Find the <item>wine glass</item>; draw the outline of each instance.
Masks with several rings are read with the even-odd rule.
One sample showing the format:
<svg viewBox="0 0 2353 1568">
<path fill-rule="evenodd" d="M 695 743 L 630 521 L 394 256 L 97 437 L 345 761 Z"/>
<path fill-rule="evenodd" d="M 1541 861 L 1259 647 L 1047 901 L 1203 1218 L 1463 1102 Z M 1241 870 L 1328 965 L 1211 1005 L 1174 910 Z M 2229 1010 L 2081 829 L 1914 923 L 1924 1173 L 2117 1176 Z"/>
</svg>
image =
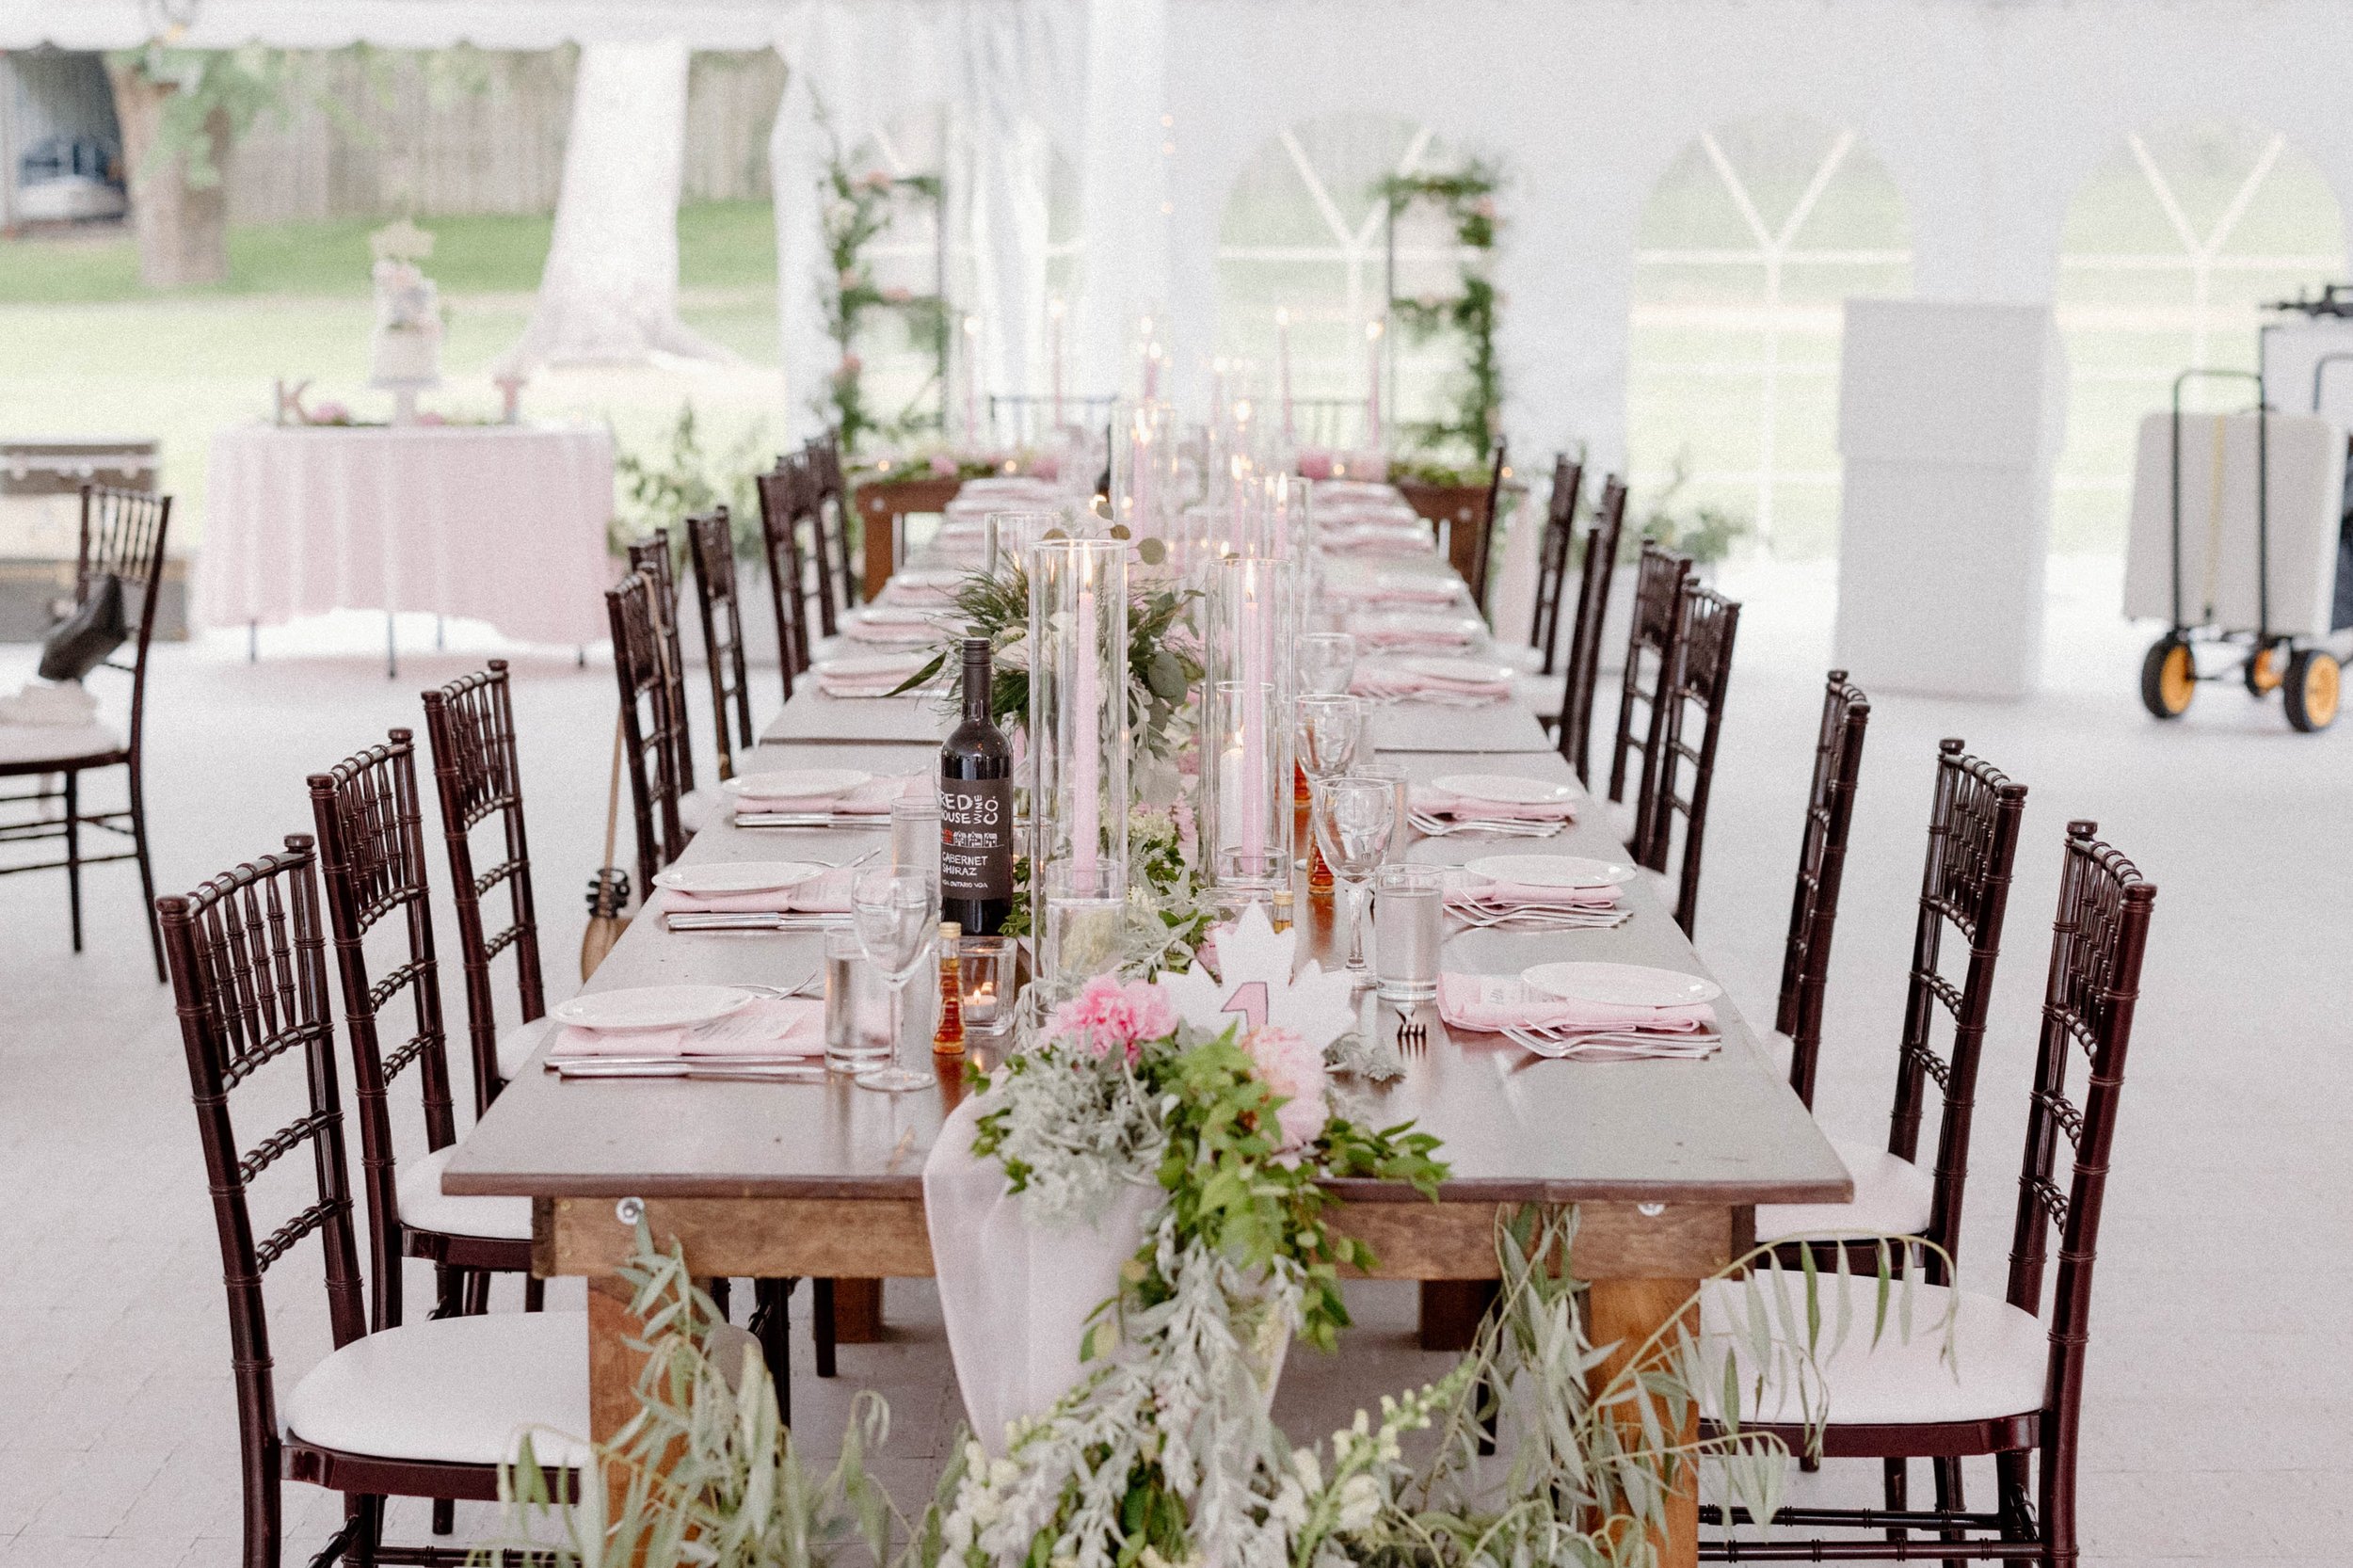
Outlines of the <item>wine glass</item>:
<svg viewBox="0 0 2353 1568">
<path fill-rule="evenodd" d="M 903 1093 L 934 1085 L 937 1077 L 899 1065 L 895 1057 L 903 1042 L 904 992 L 908 982 L 925 968 L 938 926 L 938 891 L 936 880 L 927 872 L 880 870 L 861 873 L 853 883 L 853 908 L 856 932 L 866 957 L 880 971 L 891 994 L 890 1024 L 894 1056 L 890 1064 L 858 1075 L 857 1085 L 881 1092 Z"/>
<path fill-rule="evenodd" d="M 1353 762 L 1364 733 L 1368 705 L 1361 698 L 1341 695 L 1312 695 L 1297 698 L 1299 763 L 1312 782 L 1332 778 L 1345 772 Z"/>
<path fill-rule="evenodd" d="M 1344 776 L 1321 781 L 1316 789 L 1313 811 L 1317 841 L 1337 883 L 1346 891 L 1349 901 L 1350 951 L 1345 968 L 1355 990 L 1372 984 L 1372 977 L 1363 956 L 1362 927 L 1366 886 L 1382 865 L 1388 850 L 1396 811 L 1396 791 L 1392 781 Z"/>
<path fill-rule="evenodd" d="M 1358 649 L 1356 639 L 1350 633 L 1336 632 L 1319 632 L 1303 634 L 1295 640 L 1295 668 L 1301 693 L 1311 696 L 1335 696 L 1347 694 L 1352 683 Z"/>
</svg>

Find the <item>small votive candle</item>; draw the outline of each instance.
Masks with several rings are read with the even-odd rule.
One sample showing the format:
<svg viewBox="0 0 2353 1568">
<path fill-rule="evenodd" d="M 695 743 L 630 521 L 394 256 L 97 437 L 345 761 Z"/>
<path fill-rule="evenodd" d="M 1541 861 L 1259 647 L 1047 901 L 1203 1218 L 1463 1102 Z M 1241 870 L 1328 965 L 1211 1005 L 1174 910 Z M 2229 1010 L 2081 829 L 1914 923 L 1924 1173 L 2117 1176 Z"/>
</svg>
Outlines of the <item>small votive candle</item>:
<svg viewBox="0 0 2353 1568">
<path fill-rule="evenodd" d="M 983 1046 L 998 1042 L 1009 1030 L 1013 1019 L 1014 985 L 1013 941 L 1003 936 L 979 936 L 961 938 L 958 954 L 964 1039 L 968 1045 Z"/>
</svg>

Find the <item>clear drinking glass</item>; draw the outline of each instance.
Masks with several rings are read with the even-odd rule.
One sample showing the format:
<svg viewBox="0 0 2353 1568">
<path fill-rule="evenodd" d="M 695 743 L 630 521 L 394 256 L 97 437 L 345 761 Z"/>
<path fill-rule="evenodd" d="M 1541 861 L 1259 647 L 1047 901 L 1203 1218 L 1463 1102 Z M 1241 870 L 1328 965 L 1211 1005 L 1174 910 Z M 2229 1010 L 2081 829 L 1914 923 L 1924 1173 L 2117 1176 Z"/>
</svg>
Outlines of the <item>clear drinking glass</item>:
<svg viewBox="0 0 2353 1568">
<path fill-rule="evenodd" d="M 1344 774 L 1354 760 L 1364 734 L 1368 706 L 1363 699 L 1346 696 L 1320 695 L 1297 698 L 1298 759 L 1311 781 L 1329 778 Z"/>
<path fill-rule="evenodd" d="M 1127 904 L 1124 876 L 1107 865 L 1088 867 L 1073 864 L 1050 868 L 1047 878 L 1041 966 L 1047 977 L 1057 982 L 1085 979 L 1115 968 L 1122 950 Z"/>
<path fill-rule="evenodd" d="M 1350 689 L 1359 650 L 1355 637 L 1348 632 L 1317 631 L 1302 634 L 1293 643 L 1297 686 L 1302 696 L 1344 696 Z"/>
<path fill-rule="evenodd" d="M 1394 787 L 1396 801 L 1389 858 L 1402 859 L 1411 837 L 1409 791 L 1410 785 L 1404 765 L 1394 760 L 1359 761 L 1347 771 L 1353 776 L 1388 780 Z"/>
<path fill-rule="evenodd" d="M 928 873 L 936 881 L 940 871 L 941 837 L 941 812 L 936 790 L 920 798 L 893 801 L 890 809 L 891 841 L 891 864 L 894 871 Z"/>
<path fill-rule="evenodd" d="M 854 931 L 836 929 L 824 934 L 824 1058 L 829 1070 L 854 1075 L 889 1064 L 895 1042 L 889 1032 L 890 999 L 874 966 L 866 960 L 862 944 Z"/>
<path fill-rule="evenodd" d="M 855 928 L 865 957 L 878 969 L 890 992 L 890 1017 L 894 1062 L 860 1074 L 856 1080 L 861 1087 L 896 1094 L 935 1085 L 936 1073 L 920 1072 L 896 1064 L 902 1040 L 904 990 L 909 981 L 924 970 L 936 941 L 938 918 L 938 890 L 936 877 L 919 872 L 877 871 L 861 873 L 853 884 Z"/>
<path fill-rule="evenodd" d="M 1356 989 L 1373 983 L 1363 955 L 1362 920 L 1366 886 L 1385 859 L 1392 833 L 1395 806 L 1394 785 L 1385 780 L 1343 776 L 1317 783 L 1313 808 L 1318 843 L 1336 881 L 1349 897 L 1350 953 L 1345 968 Z"/>
<path fill-rule="evenodd" d="M 1443 926 L 1443 869 L 1435 866 L 1391 864 L 1381 867 L 1374 878 L 1375 941 L 1378 959 L 1378 994 L 1384 1001 L 1418 1004 L 1436 996 Z"/>
</svg>

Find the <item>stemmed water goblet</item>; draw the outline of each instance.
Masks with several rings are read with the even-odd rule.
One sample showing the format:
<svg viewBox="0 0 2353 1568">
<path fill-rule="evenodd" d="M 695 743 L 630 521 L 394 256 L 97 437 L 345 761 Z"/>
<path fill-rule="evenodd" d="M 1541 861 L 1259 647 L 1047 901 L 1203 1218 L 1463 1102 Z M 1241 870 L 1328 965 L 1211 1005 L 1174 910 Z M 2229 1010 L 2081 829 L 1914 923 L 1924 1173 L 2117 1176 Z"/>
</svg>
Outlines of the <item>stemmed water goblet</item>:
<svg viewBox="0 0 2353 1568">
<path fill-rule="evenodd" d="M 853 884 L 853 912 L 856 935 L 867 960 L 876 967 L 889 990 L 892 1059 L 886 1064 L 856 1076 L 860 1087 L 895 1094 L 928 1087 L 937 1082 L 936 1075 L 900 1065 L 898 1053 L 903 1045 L 904 988 L 924 968 L 937 932 L 939 896 L 936 879 L 927 872 L 879 870 L 861 873 Z"/>
<path fill-rule="evenodd" d="M 1349 955 L 1345 968 L 1354 989 L 1363 989 L 1374 982 L 1363 955 L 1363 921 L 1366 888 L 1387 856 L 1395 818 L 1396 792 L 1392 781 L 1343 776 L 1322 781 L 1316 791 L 1313 812 L 1317 841 L 1326 863 L 1349 900 Z"/>
<path fill-rule="evenodd" d="M 1365 732 L 1368 706 L 1363 699 L 1344 695 L 1318 694 L 1297 698 L 1298 761 L 1311 782 L 1320 782 L 1345 773 L 1354 760 Z"/>
<path fill-rule="evenodd" d="M 1301 693 L 1305 696 L 1335 696 L 1346 694 L 1350 689 L 1359 650 L 1354 635 L 1337 632 L 1316 632 L 1300 635 L 1294 642 L 1295 670 Z"/>
</svg>

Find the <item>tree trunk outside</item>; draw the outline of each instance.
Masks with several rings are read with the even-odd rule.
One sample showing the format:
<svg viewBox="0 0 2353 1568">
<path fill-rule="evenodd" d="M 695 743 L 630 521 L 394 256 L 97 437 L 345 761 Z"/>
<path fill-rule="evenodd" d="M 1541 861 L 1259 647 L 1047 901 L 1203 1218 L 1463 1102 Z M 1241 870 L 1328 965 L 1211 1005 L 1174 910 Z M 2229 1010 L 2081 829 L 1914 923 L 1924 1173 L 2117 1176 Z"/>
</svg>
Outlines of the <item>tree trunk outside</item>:
<svg viewBox="0 0 2353 1568">
<path fill-rule="evenodd" d="M 501 364 L 506 372 L 526 372 L 541 364 L 644 362 L 653 352 L 710 359 L 734 358 L 681 324 L 677 313 L 679 269 L 677 214 L 683 166 L 689 57 L 682 41 L 589 43 L 582 46 L 553 235 L 539 294 L 523 338 Z"/>
<path fill-rule="evenodd" d="M 131 212 L 143 285 L 160 290 L 222 282 L 228 278 L 225 182 L 218 180 L 201 189 L 189 186 L 184 154 L 152 157 L 166 100 L 178 88 L 151 80 L 135 67 L 109 65 L 108 71 L 129 172 Z M 232 139 L 226 111 L 216 110 L 205 122 L 215 168 L 225 169 Z"/>
</svg>

